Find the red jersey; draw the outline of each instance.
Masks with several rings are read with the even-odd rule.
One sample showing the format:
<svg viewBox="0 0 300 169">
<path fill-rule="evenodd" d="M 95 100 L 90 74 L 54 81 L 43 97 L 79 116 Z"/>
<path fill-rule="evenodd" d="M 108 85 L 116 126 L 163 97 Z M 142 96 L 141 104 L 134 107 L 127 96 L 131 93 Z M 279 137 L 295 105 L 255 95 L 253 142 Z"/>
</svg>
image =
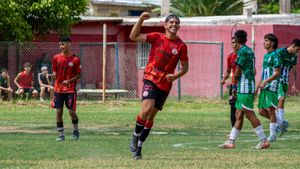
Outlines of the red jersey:
<svg viewBox="0 0 300 169">
<path fill-rule="evenodd" d="M 22 71 L 24 72 L 20 72 L 18 82 L 22 89 L 23 88 L 32 88 L 33 86 L 32 87 L 33 79 L 33 73 L 30 72 L 29 74 L 26 74 L 26 71 Z"/>
<path fill-rule="evenodd" d="M 185 43 L 179 38 L 172 40 L 166 38 L 164 34 L 160 33 L 154 33 L 156 32 L 147 34 L 146 41 L 151 44 L 151 49 L 149 54 L 148 63 L 145 69 L 144 74 L 144 78 L 153 82 L 160 89 L 166 91 L 170 91 L 172 86 L 172 82 L 168 82 L 166 76 L 168 74 L 174 74 L 176 68 L 179 60 L 182 62 L 188 61 L 187 51 L 187 47 Z"/>
<path fill-rule="evenodd" d="M 54 56 L 52 63 L 52 68 L 53 72 L 56 72 L 56 78 L 54 86 L 54 91 L 58 93 L 73 93 L 75 92 L 76 84 L 78 82 L 71 82 L 67 85 L 63 84 L 62 82 L 65 80 L 69 80 L 76 76 L 76 75 L 81 73 L 80 59 L 76 56 L 75 55 L 65 56 L 61 54 L 58 54 Z"/>
<path fill-rule="evenodd" d="M 232 53 L 228 55 L 227 60 L 227 72 L 231 72 L 231 69 L 233 74 L 234 74 L 236 69 L 236 63 L 235 63 L 237 56 L 237 55 L 238 54 Z M 234 80 L 234 76 L 232 76 L 232 79 L 231 81 L 233 84 Z"/>
</svg>

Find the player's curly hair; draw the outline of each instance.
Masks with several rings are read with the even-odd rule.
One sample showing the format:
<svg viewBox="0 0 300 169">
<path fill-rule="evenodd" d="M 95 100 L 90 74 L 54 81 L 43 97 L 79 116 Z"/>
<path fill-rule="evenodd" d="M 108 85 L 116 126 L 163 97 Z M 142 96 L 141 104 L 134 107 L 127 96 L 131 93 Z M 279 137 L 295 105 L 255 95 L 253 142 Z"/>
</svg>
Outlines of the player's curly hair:
<svg viewBox="0 0 300 169">
<path fill-rule="evenodd" d="M 264 39 L 267 39 L 274 43 L 273 46 L 274 49 L 277 49 L 278 47 L 278 39 L 276 35 L 271 33 L 267 34 L 264 36 Z"/>
<path fill-rule="evenodd" d="M 234 34 L 234 36 L 236 40 L 239 44 L 245 44 L 247 40 L 247 32 L 243 30 L 237 30 Z"/>
<path fill-rule="evenodd" d="M 179 22 L 180 24 L 180 19 L 179 18 L 176 14 L 172 13 L 170 14 L 166 17 L 165 22 L 167 22 L 172 18 L 176 18 Z"/>
<path fill-rule="evenodd" d="M 300 39 L 294 39 L 291 44 L 296 46 L 299 47 L 300 47 Z"/>
</svg>

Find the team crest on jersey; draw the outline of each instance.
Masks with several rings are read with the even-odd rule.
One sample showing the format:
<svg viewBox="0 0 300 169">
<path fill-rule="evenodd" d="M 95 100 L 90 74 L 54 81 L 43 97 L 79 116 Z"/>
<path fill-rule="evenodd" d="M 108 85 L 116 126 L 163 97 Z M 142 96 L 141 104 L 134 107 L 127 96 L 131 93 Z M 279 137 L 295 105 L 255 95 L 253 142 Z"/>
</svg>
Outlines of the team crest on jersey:
<svg viewBox="0 0 300 169">
<path fill-rule="evenodd" d="M 149 95 L 149 92 L 148 91 L 144 91 L 143 93 L 143 97 L 145 97 Z"/>
<path fill-rule="evenodd" d="M 71 68 L 73 66 L 73 62 L 69 62 L 69 64 L 68 64 Z"/>
<path fill-rule="evenodd" d="M 174 55 L 177 55 L 178 53 L 177 49 L 175 47 L 172 51 L 173 56 Z"/>
</svg>

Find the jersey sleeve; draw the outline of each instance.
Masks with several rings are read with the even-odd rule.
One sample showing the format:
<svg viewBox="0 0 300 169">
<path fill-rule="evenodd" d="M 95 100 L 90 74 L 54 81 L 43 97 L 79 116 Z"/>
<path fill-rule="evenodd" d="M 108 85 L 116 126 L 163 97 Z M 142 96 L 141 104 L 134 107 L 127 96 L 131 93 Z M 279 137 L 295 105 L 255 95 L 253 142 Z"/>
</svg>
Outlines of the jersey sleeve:
<svg viewBox="0 0 300 169">
<path fill-rule="evenodd" d="M 227 58 L 227 66 L 226 71 L 229 72 L 231 71 L 231 62 L 230 64 L 231 60 L 231 55 L 228 55 Z"/>
<path fill-rule="evenodd" d="M 57 58 L 55 55 L 52 61 L 52 72 L 56 72 L 57 74 Z"/>
<path fill-rule="evenodd" d="M 149 44 L 153 44 L 156 40 L 158 37 L 159 39 L 160 34 L 156 32 L 154 32 L 146 34 L 146 42 L 151 43 Z"/>
<path fill-rule="evenodd" d="M 240 67 L 244 67 L 246 63 L 247 59 L 246 61 L 246 57 L 245 52 L 241 51 L 238 51 L 238 55 L 235 63 L 239 65 Z"/>
<path fill-rule="evenodd" d="M 75 60 L 74 64 L 75 62 L 75 70 L 77 74 L 80 74 L 81 72 L 81 67 L 80 58 L 76 57 Z"/>
<path fill-rule="evenodd" d="M 180 51 L 180 58 L 179 58 L 181 62 L 187 62 L 188 60 L 187 47 L 185 44 L 181 46 Z"/>
<path fill-rule="evenodd" d="M 282 61 L 281 57 L 280 56 L 277 52 L 275 52 L 274 57 L 274 67 L 277 68 L 281 67 Z"/>
</svg>

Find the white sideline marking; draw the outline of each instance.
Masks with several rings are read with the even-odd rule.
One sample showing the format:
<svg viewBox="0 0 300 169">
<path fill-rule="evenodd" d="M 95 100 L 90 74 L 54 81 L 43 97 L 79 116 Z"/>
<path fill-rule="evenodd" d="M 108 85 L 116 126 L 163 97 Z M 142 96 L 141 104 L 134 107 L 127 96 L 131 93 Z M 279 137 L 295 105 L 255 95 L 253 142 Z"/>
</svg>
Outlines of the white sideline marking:
<svg viewBox="0 0 300 169">
<path fill-rule="evenodd" d="M 151 132 L 152 134 L 163 135 L 167 135 L 169 133 L 167 132 L 156 132 L 155 131 Z"/>
</svg>

